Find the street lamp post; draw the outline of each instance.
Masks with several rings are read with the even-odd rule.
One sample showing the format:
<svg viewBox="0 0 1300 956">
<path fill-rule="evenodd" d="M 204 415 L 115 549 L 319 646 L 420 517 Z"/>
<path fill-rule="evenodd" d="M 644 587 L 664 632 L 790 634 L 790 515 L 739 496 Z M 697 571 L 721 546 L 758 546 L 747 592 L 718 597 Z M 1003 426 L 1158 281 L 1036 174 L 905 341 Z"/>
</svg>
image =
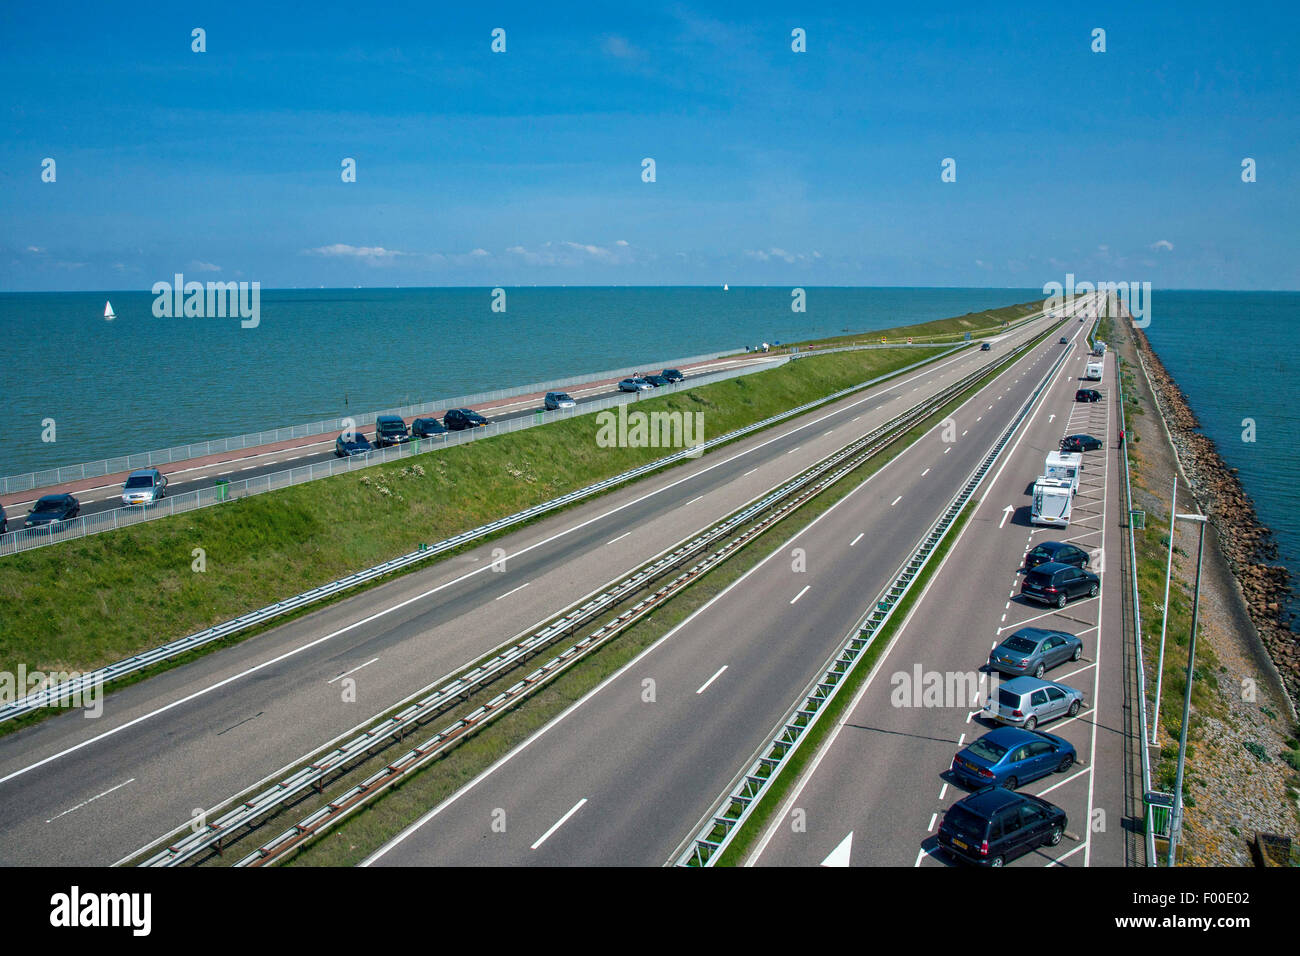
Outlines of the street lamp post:
<svg viewBox="0 0 1300 956">
<path fill-rule="evenodd" d="M 1206 520 L 1205 515 L 1179 514 L 1176 518 L 1199 522 L 1200 528 L 1195 585 L 1182 723 L 1180 730 L 1180 740 L 1167 862 L 1170 867 L 1174 866 L 1176 847 L 1181 833 L 1183 805 L 1183 787 L 1194 665 L 1203 559 L 1203 550 Z"/>
<path fill-rule="evenodd" d="M 1151 739 L 1151 744 L 1156 745 L 1161 702 L 1161 694 L 1167 623 L 1169 615 L 1169 595 L 1172 567 L 1172 557 L 1176 519 L 1177 476 L 1175 476 L 1173 484 L 1167 564 L 1158 665 Z"/>
</svg>

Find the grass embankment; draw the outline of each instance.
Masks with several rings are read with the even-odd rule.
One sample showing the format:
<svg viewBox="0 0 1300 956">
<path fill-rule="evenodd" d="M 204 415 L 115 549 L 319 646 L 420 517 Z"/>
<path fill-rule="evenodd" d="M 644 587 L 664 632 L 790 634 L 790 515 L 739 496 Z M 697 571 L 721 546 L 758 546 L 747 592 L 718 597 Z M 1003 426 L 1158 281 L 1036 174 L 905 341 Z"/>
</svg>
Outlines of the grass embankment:
<svg viewBox="0 0 1300 956">
<path fill-rule="evenodd" d="M 663 449 L 601 448 L 595 444 L 596 416 L 589 415 L 371 468 L 6 558 L 0 565 L 0 669 L 85 670 L 120 659 L 446 537 L 663 456 Z M 706 436 L 717 435 L 918 361 L 915 350 L 884 350 L 828 355 L 642 402 L 638 409 L 704 413 Z M 205 550 L 206 572 L 191 570 L 196 547 Z"/>
<path fill-rule="evenodd" d="M 974 339 L 986 334 L 994 334 L 1002 330 L 1003 323 L 1015 323 L 1042 309 L 1043 301 L 1036 301 L 971 313 L 961 316 L 887 330 L 860 332 L 824 339 L 784 343 L 780 349 L 797 346 L 803 349 L 814 344 L 818 349 L 860 344 L 879 344 L 883 336 L 887 343 L 906 343 L 909 337 L 916 343 L 926 342 L 937 343 L 960 341 L 968 331 Z"/>
<path fill-rule="evenodd" d="M 777 552 L 819 516 L 885 466 L 981 387 L 987 379 L 975 384 L 917 425 L 846 479 L 833 486 L 655 612 L 565 672 L 521 705 L 509 710 L 420 771 L 292 857 L 287 865 L 350 866 L 358 863 L 424 813 L 461 788 L 721 592 L 773 552 Z M 781 797 L 867 674 L 948 549 L 973 509 L 968 505 L 924 572 L 836 698 L 835 703 L 813 731 L 742 836 L 742 852 L 779 804 Z M 314 807 L 335 796 L 338 788 L 329 788 L 315 801 L 294 809 L 294 820 L 306 816 Z M 467 711 L 498 692 L 491 686 L 463 707 Z"/>
</svg>

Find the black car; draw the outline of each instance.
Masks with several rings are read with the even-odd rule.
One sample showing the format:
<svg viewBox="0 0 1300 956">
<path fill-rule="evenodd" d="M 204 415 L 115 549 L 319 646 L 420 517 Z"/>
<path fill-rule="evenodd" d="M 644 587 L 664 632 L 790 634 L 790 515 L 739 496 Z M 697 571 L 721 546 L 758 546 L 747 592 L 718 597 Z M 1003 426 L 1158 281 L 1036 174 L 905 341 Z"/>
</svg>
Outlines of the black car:
<svg viewBox="0 0 1300 956">
<path fill-rule="evenodd" d="M 339 435 L 336 441 L 335 455 L 339 457 L 350 457 L 356 455 L 363 455 L 374 449 L 371 443 L 361 432 L 351 432 L 345 431 Z"/>
<path fill-rule="evenodd" d="M 1101 449 L 1103 445 L 1102 441 L 1090 435 L 1078 434 L 1065 437 L 1062 442 L 1062 451 L 1069 453 L 1074 452 L 1079 453 Z"/>
<path fill-rule="evenodd" d="M 1095 403 L 1102 400 L 1102 395 L 1097 389 L 1080 389 L 1076 391 L 1075 400 L 1077 402 Z"/>
<path fill-rule="evenodd" d="M 410 439 L 410 434 L 402 417 L 395 415 L 381 415 L 376 418 L 376 429 L 374 443 L 375 447 L 382 448 L 388 445 L 406 442 Z"/>
<path fill-rule="evenodd" d="M 0 534 L 7 532 L 7 516 L 3 505 L 0 505 Z"/>
<path fill-rule="evenodd" d="M 657 388 L 669 385 L 671 383 L 665 376 L 649 374 L 644 376 L 645 380 Z"/>
<path fill-rule="evenodd" d="M 485 417 L 470 409 L 463 408 L 449 410 L 444 414 L 443 423 L 447 429 L 457 431 L 477 427 L 487 426 L 488 421 Z"/>
<path fill-rule="evenodd" d="M 1100 577 L 1089 571 L 1069 565 L 1049 561 L 1027 572 L 1022 580 L 1021 595 L 1028 599 L 1059 608 L 1063 608 L 1069 600 L 1083 596 L 1094 597 L 1099 593 Z"/>
<path fill-rule="evenodd" d="M 72 494 L 53 494 L 42 496 L 29 511 L 25 521 L 25 527 L 30 528 L 44 526 L 75 517 L 79 514 L 79 501 Z"/>
<path fill-rule="evenodd" d="M 1089 556 L 1086 551 L 1068 543 L 1050 541 L 1039 544 L 1026 554 L 1024 564 L 1025 570 L 1031 570 L 1041 565 L 1054 562 L 1073 566 L 1079 568 L 1086 568 L 1089 562 Z"/>
<path fill-rule="evenodd" d="M 447 434 L 447 429 L 437 418 L 431 417 L 413 419 L 411 426 L 411 434 L 413 438 L 435 437 Z"/>
<path fill-rule="evenodd" d="M 997 867 L 1040 846 L 1058 846 L 1068 823 L 1066 812 L 1041 798 L 999 787 L 989 787 L 967 796 L 952 806 L 945 814 L 939 829 L 938 840 L 941 847 L 957 860 Z"/>
<path fill-rule="evenodd" d="M 683 381 L 685 377 L 678 369 L 664 369 L 660 375 L 670 383 L 675 383 Z"/>
<path fill-rule="evenodd" d="M 992 347 L 990 343 L 986 342 L 981 345 L 980 350 L 983 351 L 991 351 Z"/>
<path fill-rule="evenodd" d="M 1068 345 L 1069 343 L 1066 337 L 1062 336 L 1059 340 L 1059 344 L 1064 345 Z"/>
</svg>

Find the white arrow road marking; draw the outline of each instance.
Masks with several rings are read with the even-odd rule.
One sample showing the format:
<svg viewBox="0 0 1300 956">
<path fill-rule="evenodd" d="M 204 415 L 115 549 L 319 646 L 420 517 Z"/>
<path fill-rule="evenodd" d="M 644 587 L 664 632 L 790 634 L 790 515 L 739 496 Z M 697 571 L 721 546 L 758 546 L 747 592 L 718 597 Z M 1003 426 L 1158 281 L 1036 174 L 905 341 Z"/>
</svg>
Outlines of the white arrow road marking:
<svg viewBox="0 0 1300 956">
<path fill-rule="evenodd" d="M 1054 420 L 1055 416 L 1055 414 L 1054 413 L 1049 416 L 1049 424 Z"/>
<path fill-rule="evenodd" d="M 582 798 L 534 843 L 530 849 L 536 850 L 560 827 L 587 802 L 587 798 Z"/>
<path fill-rule="evenodd" d="M 1003 518 L 998 527 L 1002 529 L 1010 515 L 1014 512 L 1014 507 L 1009 505 L 1003 510 Z"/>
<path fill-rule="evenodd" d="M 821 866 L 832 867 L 848 867 L 850 863 L 850 856 L 853 833 L 851 830 L 837 847 L 822 861 Z"/>
</svg>

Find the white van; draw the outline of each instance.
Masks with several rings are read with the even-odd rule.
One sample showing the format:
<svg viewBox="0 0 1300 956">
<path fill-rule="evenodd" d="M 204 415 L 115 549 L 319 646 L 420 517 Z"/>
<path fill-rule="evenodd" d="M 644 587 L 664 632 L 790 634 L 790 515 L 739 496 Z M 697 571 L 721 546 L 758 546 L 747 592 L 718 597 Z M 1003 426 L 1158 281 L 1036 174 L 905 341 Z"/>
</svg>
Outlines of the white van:
<svg viewBox="0 0 1300 956">
<path fill-rule="evenodd" d="M 1085 379 L 1092 381 L 1102 381 L 1103 376 L 1104 364 L 1105 363 L 1101 360 L 1087 362 L 1085 373 Z"/>
</svg>

